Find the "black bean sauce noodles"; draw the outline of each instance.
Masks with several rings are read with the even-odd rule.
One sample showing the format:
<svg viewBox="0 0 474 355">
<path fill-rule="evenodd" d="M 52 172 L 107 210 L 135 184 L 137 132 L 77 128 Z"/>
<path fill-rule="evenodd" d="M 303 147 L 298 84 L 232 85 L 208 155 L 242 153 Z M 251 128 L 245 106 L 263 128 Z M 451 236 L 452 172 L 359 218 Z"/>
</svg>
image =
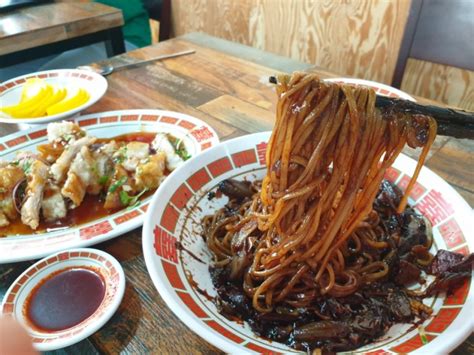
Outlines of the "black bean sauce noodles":
<svg viewBox="0 0 474 355">
<path fill-rule="evenodd" d="M 473 255 L 466 257 L 441 250 L 435 257 L 429 251 L 433 243 L 430 223 L 406 203 L 436 133 L 436 123 L 432 117 L 381 112 L 375 108 L 375 92 L 370 89 L 323 82 L 311 74 L 294 73 L 290 76 L 280 76 L 277 85 L 278 100 L 276 122 L 266 152 L 266 174 L 263 180 L 251 183 L 232 180 L 223 181 L 217 189 L 230 198 L 226 206 L 203 219 L 203 236 L 214 258 L 210 271 L 218 293 L 217 304 L 222 313 L 231 318 L 246 321 L 258 335 L 287 344 L 297 349 L 335 351 L 355 349 L 380 337 L 395 323 L 410 322 L 428 317 L 433 311 L 423 303 L 423 298 L 457 287 L 470 274 Z M 413 148 L 422 147 L 419 162 L 404 193 L 382 177 L 406 144 Z M 410 291 L 406 287 L 416 283 L 424 283 L 426 273 L 437 277 L 424 291 Z"/>
</svg>

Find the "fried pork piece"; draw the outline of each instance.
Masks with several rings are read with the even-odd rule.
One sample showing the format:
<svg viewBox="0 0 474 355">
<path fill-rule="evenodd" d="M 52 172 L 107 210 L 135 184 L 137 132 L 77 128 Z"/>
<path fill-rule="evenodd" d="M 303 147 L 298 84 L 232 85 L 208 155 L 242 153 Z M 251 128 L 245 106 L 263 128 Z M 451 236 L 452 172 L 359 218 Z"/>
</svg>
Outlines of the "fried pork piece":
<svg viewBox="0 0 474 355">
<path fill-rule="evenodd" d="M 23 170 L 18 165 L 8 164 L 9 163 L 3 164 L 3 162 L 0 166 L 0 227 L 8 225 L 10 222 L 18 217 L 18 213 L 14 205 L 12 194 L 13 190 L 17 183 L 25 177 Z"/>
<path fill-rule="evenodd" d="M 149 144 L 141 142 L 129 142 L 123 150 L 119 150 L 119 154 L 123 154 L 123 160 L 122 165 L 127 171 L 134 172 L 139 164 L 144 161 L 149 157 L 149 152 L 150 148 Z"/>
<path fill-rule="evenodd" d="M 90 146 L 92 144 L 96 141 L 96 137 L 83 137 L 73 143 L 66 148 L 56 162 L 51 166 L 50 171 L 51 175 L 56 183 L 60 183 L 64 181 L 66 174 L 71 163 L 76 156 L 81 150 L 81 148 Z"/>
<path fill-rule="evenodd" d="M 49 222 L 57 220 L 66 217 L 67 211 L 66 204 L 64 198 L 61 193 L 61 189 L 57 186 L 53 184 L 48 183 L 45 188 L 43 199 L 41 205 L 42 213 L 45 220 Z"/>
<path fill-rule="evenodd" d="M 168 139 L 166 134 L 161 133 L 157 133 L 152 143 L 152 147 L 158 152 L 163 152 L 166 156 L 166 165 L 169 171 L 173 171 L 184 162 L 182 158 L 178 155 L 176 153 L 174 148 Z"/>
<path fill-rule="evenodd" d="M 24 159 L 20 164 L 26 172 L 27 180 L 26 199 L 21 209 L 21 217 L 22 223 L 27 225 L 34 229 L 38 228 L 39 222 L 39 214 L 45 186 L 48 176 L 48 166 L 40 160 Z"/>
<path fill-rule="evenodd" d="M 94 176 L 93 169 L 95 162 L 87 146 L 82 146 L 81 150 L 75 157 L 67 174 L 67 178 L 61 190 L 61 194 L 65 197 L 69 198 L 73 203 L 73 207 L 77 207 L 81 204 L 86 192 L 87 188 L 91 182 Z"/>
<path fill-rule="evenodd" d="M 124 207 L 120 200 L 120 191 L 125 191 L 129 192 L 133 194 L 134 190 L 134 186 L 130 185 L 134 182 L 129 177 L 127 171 L 121 164 L 117 164 L 115 168 L 114 174 L 108 189 L 104 205 L 105 209 L 115 209 L 119 208 Z"/>
<path fill-rule="evenodd" d="M 165 167 L 166 161 L 166 157 L 165 153 L 161 152 L 157 152 L 156 154 L 150 156 L 147 162 L 138 165 L 135 178 L 137 188 L 140 190 L 147 189 L 154 189 L 158 187 L 161 183 L 164 178 Z"/>
<path fill-rule="evenodd" d="M 71 144 L 82 137 L 86 136 L 86 132 L 81 129 L 77 124 L 70 122 L 63 121 L 65 122 L 57 122 L 48 124 L 47 128 L 48 140 L 51 143 L 60 143 Z"/>
<path fill-rule="evenodd" d="M 107 187 L 113 173 L 114 169 L 113 154 L 117 151 L 118 147 L 117 143 L 114 141 L 109 142 L 109 143 L 102 145 L 97 149 L 92 152 L 92 156 L 94 161 L 93 175 L 90 183 L 87 189 L 87 193 L 94 195 L 98 194 L 106 187 Z"/>
<path fill-rule="evenodd" d="M 0 227 L 4 227 L 9 225 L 10 223 L 10 222 L 2 211 L 0 209 Z"/>
</svg>

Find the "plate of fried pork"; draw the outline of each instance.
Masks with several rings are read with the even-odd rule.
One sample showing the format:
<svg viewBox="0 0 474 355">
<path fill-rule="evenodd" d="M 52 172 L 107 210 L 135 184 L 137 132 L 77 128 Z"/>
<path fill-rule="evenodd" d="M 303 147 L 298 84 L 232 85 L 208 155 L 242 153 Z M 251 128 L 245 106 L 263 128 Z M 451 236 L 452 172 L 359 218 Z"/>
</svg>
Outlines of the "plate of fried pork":
<svg viewBox="0 0 474 355">
<path fill-rule="evenodd" d="M 122 110 L 82 116 L 74 120 L 53 123 L 0 138 L 0 263 L 14 262 L 38 258 L 68 248 L 89 246 L 115 237 L 141 226 L 151 195 L 170 174 L 186 160 L 219 142 L 216 132 L 207 124 L 193 117 L 180 113 L 158 110 Z"/>
</svg>

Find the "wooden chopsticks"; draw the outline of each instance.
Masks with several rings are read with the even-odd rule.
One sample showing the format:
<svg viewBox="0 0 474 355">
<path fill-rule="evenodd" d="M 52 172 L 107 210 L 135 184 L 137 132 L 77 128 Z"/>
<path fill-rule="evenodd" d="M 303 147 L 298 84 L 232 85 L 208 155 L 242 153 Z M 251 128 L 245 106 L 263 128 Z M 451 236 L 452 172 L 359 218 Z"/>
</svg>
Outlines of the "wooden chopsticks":
<svg viewBox="0 0 474 355">
<path fill-rule="evenodd" d="M 411 101 L 381 96 L 377 95 L 375 106 L 383 110 L 395 112 L 403 112 L 413 114 L 421 114 L 431 116 L 437 121 L 438 127 L 437 134 L 449 136 L 457 138 L 463 138 L 474 139 L 474 113 L 461 110 L 456 110 L 449 108 L 445 108 L 429 105 L 421 105 Z"/>
<path fill-rule="evenodd" d="M 437 134 L 460 138 L 474 139 L 474 113 L 466 111 L 429 105 L 422 105 L 411 101 L 383 96 L 377 95 L 375 106 L 384 111 L 399 112 L 414 114 L 421 114 L 431 116 L 437 121 L 438 127 Z M 277 78 L 274 76 L 270 76 L 269 82 L 275 84 L 277 83 Z"/>
</svg>

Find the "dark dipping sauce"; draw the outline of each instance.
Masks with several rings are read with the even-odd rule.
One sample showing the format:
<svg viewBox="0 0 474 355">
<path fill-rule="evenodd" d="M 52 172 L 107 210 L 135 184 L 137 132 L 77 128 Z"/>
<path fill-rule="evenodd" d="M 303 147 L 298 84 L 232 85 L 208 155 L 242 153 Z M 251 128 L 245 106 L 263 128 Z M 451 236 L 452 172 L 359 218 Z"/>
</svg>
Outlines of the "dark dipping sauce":
<svg viewBox="0 0 474 355">
<path fill-rule="evenodd" d="M 32 291 L 28 297 L 25 304 L 25 311 L 26 317 L 35 328 L 48 332 L 58 331 L 70 328 L 82 322 L 95 312 L 103 300 L 105 293 L 105 283 L 101 276 L 92 269 L 81 267 L 75 267 L 61 270 L 50 275 L 39 283 Z"/>
</svg>

